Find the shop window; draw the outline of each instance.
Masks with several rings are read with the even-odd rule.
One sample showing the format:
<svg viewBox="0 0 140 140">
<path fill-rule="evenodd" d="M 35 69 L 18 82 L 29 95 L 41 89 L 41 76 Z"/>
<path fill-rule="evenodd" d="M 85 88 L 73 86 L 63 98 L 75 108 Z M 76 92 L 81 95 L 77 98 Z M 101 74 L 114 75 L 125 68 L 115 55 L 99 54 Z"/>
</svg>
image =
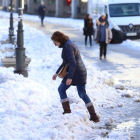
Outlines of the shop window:
<svg viewBox="0 0 140 140">
<path fill-rule="evenodd" d="M 49 4 L 55 4 L 55 0 L 49 0 Z"/>
<path fill-rule="evenodd" d="M 39 3 L 40 5 L 41 1 L 42 0 L 34 0 L 34 3 Z"/>
</svg>

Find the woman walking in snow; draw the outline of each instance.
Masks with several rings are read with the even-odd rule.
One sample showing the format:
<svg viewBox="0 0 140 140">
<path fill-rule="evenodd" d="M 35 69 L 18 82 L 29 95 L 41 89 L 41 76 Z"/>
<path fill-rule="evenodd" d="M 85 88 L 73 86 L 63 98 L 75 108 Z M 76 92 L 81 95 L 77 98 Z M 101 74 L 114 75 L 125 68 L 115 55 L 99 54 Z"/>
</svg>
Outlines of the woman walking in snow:
<svg viewBox="0 0 140 140">
<path fill-rule="evenodd" d="M 60 65 L 60 66 L 52 78 L 54 80 L 56 80 L 57 76 L 63 65 L 65 66 L 65 65 L 69 64 L 69 65 L 66 76 L 64 78 L 58 89 L 59 94 L 61 99 L 62 106 L 64 111 L 63 114 L 67 113 L 71 113 L 70 105 L 69 104 L 69 100 L 67 96 L 66 91 L 70 86 L 75 85 L 77 88 L 78 94 L 79 96 L 85 103 L 90 115 L 90 120 L 94 121 L 95 122 L 99 122 L 99 119 L 96 114 L 95 111 L 94 107 L 90 99 L 86 93 L 86 88 L 87 72 L 86 68 L 83 62 L 79 51 L 77 47 L 70 39 L 68 39 L 70 38 L 61 32 L 57 31 L 55 32 L 54 32 L 51 38 L 54 44 L 60 48 L 62 48 L 62 52 L 61 56 L 63 60 L 63 64 Z"/>
</svg>

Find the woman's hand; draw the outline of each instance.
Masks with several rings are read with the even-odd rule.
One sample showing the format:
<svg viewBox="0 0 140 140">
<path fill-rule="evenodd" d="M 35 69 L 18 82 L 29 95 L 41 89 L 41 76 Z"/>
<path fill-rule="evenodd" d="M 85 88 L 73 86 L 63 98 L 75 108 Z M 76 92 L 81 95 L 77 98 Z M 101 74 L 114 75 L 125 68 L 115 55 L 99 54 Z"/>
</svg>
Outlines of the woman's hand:
<svg viewBox="0 0 140 140">
<path fill-rule="evenodd" d="M 67 79 L 66 84 L 67 85 L 71 85 L 72 81 L 72 79 Z"/>
<path fill-rule="evenodd" d="M 57 80 L 56 79 L 58 75 L 59 74 L 54 74 L 52 78 L 53 80 Z"/>
</svg>

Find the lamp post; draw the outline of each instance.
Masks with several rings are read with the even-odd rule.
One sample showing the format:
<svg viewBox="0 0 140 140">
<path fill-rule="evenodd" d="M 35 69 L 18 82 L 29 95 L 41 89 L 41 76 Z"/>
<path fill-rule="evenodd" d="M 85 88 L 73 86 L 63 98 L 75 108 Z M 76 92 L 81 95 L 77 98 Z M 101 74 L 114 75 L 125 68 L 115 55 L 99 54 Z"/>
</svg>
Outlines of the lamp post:
<svg viewBox="0 0 140 140">
<path fill-rule="evenodd" d="M 10 7 L 11 5 L 10 14 L 10 22 L 9 35 L 9 42 L 13 44 L 14 42 L 14 35 L 15 37 L 14 33 L 13 22 L 13 9 L 12 0 L 10 0 Z"/>
<path fill-rule="evenodd" d="M 18 7 L 19 12 L 18 23 L 17 38 L 17 46 L 15 50 L 16 52 L 16 70 L 15 68 L 14 73 L 22 74 L 24 77 L 28 77 L 28 74 L 26 69 L 25 68 L 25 48 L 23 47 L 24 43 L 23 38 L 23 31 L 24 33 L 23 29 L 22 18 L 23 12 L 23 8 L 24 4 L 23 0 L 19 0 L 19 9 Z"/>
</svg>

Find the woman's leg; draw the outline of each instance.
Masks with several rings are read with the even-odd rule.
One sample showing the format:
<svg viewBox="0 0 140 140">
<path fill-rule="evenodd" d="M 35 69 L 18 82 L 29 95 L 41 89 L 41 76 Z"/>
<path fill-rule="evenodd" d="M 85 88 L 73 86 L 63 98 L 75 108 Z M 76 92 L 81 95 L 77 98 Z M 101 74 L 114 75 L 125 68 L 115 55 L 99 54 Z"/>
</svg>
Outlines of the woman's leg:
<svg viewBox="0 0 140 140">
<path fill-rule="evenodd" d="M 85 46 L 87 46 L 87 39 L 88 35 L 85 35 Z"/>
<path fill-rule="evenodd" d="M 66 91 L 70 86 L 68 86 L 64 83 L 61 83 L 59 87 L 58 86 L 58 90 L 61 100 L 63 100 L 67 98 Z"/>
<path fill-rule="evenodd" d="M 106 58 L 107 48 L 107 44 L 105 42 L 104 47 L 104 58 Z"/>
<path fill-rule="evenodd" d="M 100 59 L 102 59 L 103 48 L 104 46 L 103 47 L 103 42 L 101 42 L 99 43 L 100 47 Z"/>
<path fill-rule="evenodd" d="M 91 102 L 91 101 L 87 94 L 86 95 L 85 84 L 78 84 L 77 87 L 79 97 L 86 103 L 84 104 L 87 104 Z"/>
<path fill-rule="evenodd" d="M 90 46 L 92 46 L 92 39 L 90 34 L 89 36 Z"/>
<path fill-rule="evenodd" d="M 86 93 L 85 84 L 78 84 L 77 87 L 78 93 L 80 98 L 82 98 L 82 99 L 85 103 L 88 111 L 89 111 L 90 116 L 90 120 L 95 122 L 99 122 L 99 118 L 97 116 L 93 105 L 90 99 Z"/>
<path fill-rule="evenodd" d="M 43 27 L 43 21 L 44 17 L 45 16 L 41 15 L 41 24 Z"/>
<path fill-rule="evenodd" d="M 69 99 L 67 98 L 66 91 L 70 86 L 71 85 L 67 86 L 65 83 L 61 83 L 59 87 L 58 86 L 58 90 L 61 100 L 62 106 L 64 111 L 63 114 L 67 113 L 71 113 L 71 111 L 69 103 Z"/>
</svg>

